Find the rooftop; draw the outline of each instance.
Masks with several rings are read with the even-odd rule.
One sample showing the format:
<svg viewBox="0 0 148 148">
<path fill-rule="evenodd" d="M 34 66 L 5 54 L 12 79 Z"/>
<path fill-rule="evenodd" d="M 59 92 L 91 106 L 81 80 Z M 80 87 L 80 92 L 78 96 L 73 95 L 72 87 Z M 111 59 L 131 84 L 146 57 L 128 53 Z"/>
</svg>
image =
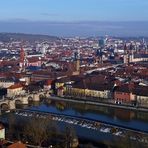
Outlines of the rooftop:
<svg viewBox="0 0 148 148">
<path fill-rule="evenodd" d="M 10 86 L 8 89 L 12 89 L 23 88 L 22 84 L 18 83 L 15 84 Z"/>
<path fill-rule="evenodd" d="M 7 147 L 8 148 L 27 148 L 25 144 L 24 144 L 19 141 L 15 143 L 14 143 Z"/>
</svg>

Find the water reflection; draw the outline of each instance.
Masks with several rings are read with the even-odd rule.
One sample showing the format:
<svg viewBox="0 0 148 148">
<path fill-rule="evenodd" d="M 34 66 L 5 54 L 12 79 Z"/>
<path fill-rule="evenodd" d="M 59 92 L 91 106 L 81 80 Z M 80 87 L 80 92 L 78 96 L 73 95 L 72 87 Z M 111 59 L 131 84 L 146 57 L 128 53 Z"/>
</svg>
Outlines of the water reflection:
<svg viewBox="0 0 148 148">
<path fill-rule="evenodd" d="M 104 107 L 92 105 L 82 104 L 71 103 L 67 103 L 66 106 L 67 109 L 73 109 L 77 111 L 78 112 L 83 114 L 88 113 L 103 114 L 114 118 L 126 121 L 128 121 L 136 119 L 143 120 L 148 122 L 148 113 L 144 112 L 135 111 L 131 111 L 123 109 L 120 109 L 108 107 Z"/>
<path fill-rule="evenodd" d="M 132 111 L 121 109 L 117 109 L 109 107 L 104 107 L 92 105 L 82 104 L 78 103 L 74 103 L 58 101 L 53 101 L 49 103 L 41 103 L 34 105 L 33 104 L 28 107 L 29 109 L 43 111 L 57 113 L 65 114 L 66 115 L 70 115 L 87 118 L 104 122 L 108 122 L 108 123 L 127 127 L 136 129 L 148 132 L 148 125 L 147 127 L 148 119 L 148 113 L 146 112 L 142 112 Z"/>
<path fill-rule="evenodd" d="M 144 120 L 144 121 L 148 122 L 148 113 L 146 112 L 132 111 L 121 109 L 114 108 L 108 107 L 104 107 L 92 105 L 82 104 L 74 103 L 59 101 L 54 101 L 47 103 L 49 102 L 34 102 L 30 101 L 29 104 L 30 105 L 26 105 L 16 104 L 16 108 L 19 109 L 33 108 L 37 108 L 41 109 L 44 106 L 49 107 L 49 111 L 51 107 L 55 108 L 60 111 L 62 112 L 66 111 L 70 111 L 71 110 L 76 111 L 74 112 L 78 114 L 85 115 L 87 113 L 101 114 L 104 115 L 117 119 L 123 120 L 124 121 L 128 121 L 136 119 L 140 120 Z"/>
</svg>

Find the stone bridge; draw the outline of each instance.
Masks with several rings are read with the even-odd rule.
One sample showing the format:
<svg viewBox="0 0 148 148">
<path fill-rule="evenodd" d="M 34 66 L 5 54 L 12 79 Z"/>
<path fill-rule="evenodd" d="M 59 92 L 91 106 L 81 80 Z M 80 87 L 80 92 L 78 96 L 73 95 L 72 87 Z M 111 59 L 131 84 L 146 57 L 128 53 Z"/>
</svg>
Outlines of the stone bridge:
<svg viewBox="0 0 148 148">
<path fill-rule="evenodd" d="M 45 91 L 41 91 L 40 92 L 28 93 L 24 93 L 26 94 L 22 95 L 11 97 L 6 97 L 1 100 L 0 101 L 0 109 L 3 110 L 12 110 L 16 108 L 16 104 L 21 104 L 26 105 L 30 102 L 29 101 L 39 102 L 42 98 L 49 97 L 50 95 L 48 91 L 44 92 Z"/>
</svg>

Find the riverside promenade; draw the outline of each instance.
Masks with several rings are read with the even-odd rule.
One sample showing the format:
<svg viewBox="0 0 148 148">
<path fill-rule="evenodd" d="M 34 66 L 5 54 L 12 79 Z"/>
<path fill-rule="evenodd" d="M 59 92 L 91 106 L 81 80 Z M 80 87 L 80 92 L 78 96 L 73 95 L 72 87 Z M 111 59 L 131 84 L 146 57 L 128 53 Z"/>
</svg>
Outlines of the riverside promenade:
<svg viewBox="0 0 148 148">
<path fill-rule="evenodd" d="M 137 106 L 132 105 L 120 104 L 116 104 L 111 102 L 99 101 L 93 100 L 89 98 L 82 98 L 84 99 L 80 98 L 78 98 L 66 97 L 68 96 L 64 97 L 50 96 L 49 99 L 53 100 L 62 101 L 71 102 L 84 104 L 93 105 L 108 107 L 117 108 L 129 110 L 140 111 L 144 112 L 148 112 L 148 108 L 147 107 Z"/>
</svg>

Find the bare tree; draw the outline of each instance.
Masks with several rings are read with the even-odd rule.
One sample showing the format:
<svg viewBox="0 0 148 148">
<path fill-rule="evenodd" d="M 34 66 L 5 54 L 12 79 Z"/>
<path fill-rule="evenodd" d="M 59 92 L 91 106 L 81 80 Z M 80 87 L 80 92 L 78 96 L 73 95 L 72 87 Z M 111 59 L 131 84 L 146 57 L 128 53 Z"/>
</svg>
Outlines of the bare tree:
<svg viewBox="0 0 148 148">
<path fill-rule="evenodd" d="M 27 138 L 30 141 L 36 145 L 41 146 L 43 142 L 47 140 L 50 137 L 51 133 L 49 130 L 50 124 L 51 121 L 49 119 L 45 118 L 45 119 L 34 118 L 32 119 L 31 119 L 25 127 L 24 130 L 24 134 Z"/>
<path fill-rule="evenodd" d="M 73 139 L 77 139 L 76 132 L 74 128 L 72 127 L 66 127 L 65 130 L 65 144 L 66 148 L 71 148 L 73 144 Z"/>
<path fill-rule="evenodd" d="M 8 117 L 8 126 L 9 130 L 8 131 L 8 135 L 9 139 L 13 140 L 14 136 L 16 123 L 16 119 L 14 115 L 12 114 L 11 113 Z"/>
</svg>

